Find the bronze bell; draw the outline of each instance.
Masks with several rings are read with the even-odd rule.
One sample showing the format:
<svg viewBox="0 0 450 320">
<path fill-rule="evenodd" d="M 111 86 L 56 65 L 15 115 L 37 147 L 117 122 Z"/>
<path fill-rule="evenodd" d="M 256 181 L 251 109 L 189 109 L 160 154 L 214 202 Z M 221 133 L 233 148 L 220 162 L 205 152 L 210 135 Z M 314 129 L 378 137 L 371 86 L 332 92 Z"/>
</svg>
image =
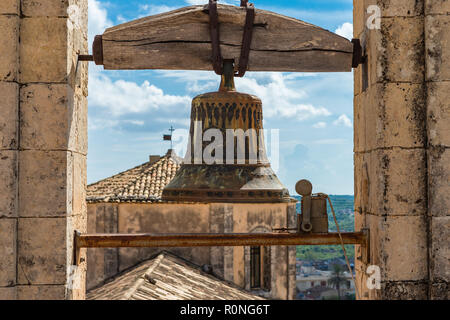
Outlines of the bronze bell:
<svg viewBox="0 0 450 320">
<path fill-rule="evenodd" d="M 168 201 L 207 202 L 242 202 L 249 203 L 282 202 L 290 201 L 288 189 L 281 183 L 271 168 L 265 150 L 263 131 L 262 102 L 258 97 L 248 94 L 236 92 L 234 84 L 234 71 L 232 63 L 225 63 L 219 91 L 203 94 L 196 97 L 192 100 L 190 135 L 186 156 L 180 168 L 173 179 L 163 190 L 162 199 Z"/>
</svg>

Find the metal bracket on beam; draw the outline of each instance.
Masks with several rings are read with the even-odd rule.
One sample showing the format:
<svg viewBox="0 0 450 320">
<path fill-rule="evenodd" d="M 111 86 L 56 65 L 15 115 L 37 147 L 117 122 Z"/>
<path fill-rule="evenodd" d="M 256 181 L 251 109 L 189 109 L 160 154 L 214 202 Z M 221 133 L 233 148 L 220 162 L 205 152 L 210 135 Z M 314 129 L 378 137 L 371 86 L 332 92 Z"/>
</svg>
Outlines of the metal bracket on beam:
<svg viewBox="0 0 450 320">
<path fill-rule="evenodd" d="M 356 68 L 361 64 L 365 63 L 367 59 L 367 56 L 363 55 L 363 50 L 361 44 L 360 39 L 352 39 L 353 47 L 353 52 L 352 67 L 355 68 Z"/>
<path fill-rule="evenodd" d="M 367 228 L 365 228 L 360 231 L 363 232 L 365 241 L 361 244 L 361 248 L 362 252 L 361 251 L 362 257 L 362 262 L 367 265 L 368 264 L 370 263 L 370 230 Z"/>
<path fill-rule="evenodd" d="M 79 239 L 81 235 L 81 234 L 79 231 L 75 230 L 74 233 L 73 253 L 73 265 L 77 265 L 77 266 L 81 263 L 80 258 L 81 260 L 80 253 L 81 247 L 79 243 Z"/>
<path fill-rule="evenodd" d="M 78 55 L 78 61 L 94 61 L 94 59 L 93 55 Z"/>
</svg>

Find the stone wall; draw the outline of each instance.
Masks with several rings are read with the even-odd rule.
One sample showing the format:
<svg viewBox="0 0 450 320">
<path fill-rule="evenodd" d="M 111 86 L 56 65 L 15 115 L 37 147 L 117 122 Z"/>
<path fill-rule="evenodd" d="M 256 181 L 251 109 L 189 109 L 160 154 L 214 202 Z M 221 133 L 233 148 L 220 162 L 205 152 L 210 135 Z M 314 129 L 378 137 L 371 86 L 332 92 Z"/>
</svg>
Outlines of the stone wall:
<svg viewBox="0 0 450 320">
<path fill-rule="evenodd" d="M 85 262 L 76 270 L 71 270 L 73 233 L 75 228 L 85 232 L 86 224 L 85 188 L 86 184 L 87 122 L 87 63 L 77 63 L 77 53 L 87 53 L 87 0 L 54 1 L 50 0 L 0 0 L 0 9 L 0 133 L 0 248 L 0 299 L 84 299 Z M 69 17 L 67 11 L 69 5 L 77 5 L 77 14 Z"/>
<path fill-rule="evenodd" d="M 295 203 L 267 204 L 180 204 L 158 203 L 151 204 L 127 203 L 89 203 L 88 208 L 88 233 L 227 233 L 272 232 L 272 228 L 281 227 L 296 227 Z M 243 288 L 250 289 L 249 258 L 249 247 L 199 247 L 195 248 L 150 248 L 88 249 L 87 289 L 97 286 L 107 279 L 122 271 L 150 258 L 162 250 L 170 251 L 200 266 L 207 264 L 212 266 L 213 273 L 219 277 L 235 283 Z M 295 247 L 275 247 L 271 247 L 271 279 L 270 292 L 265 293 L 277 299 L 292 299 L 295 294 Z"/>
<path fill-rule="evenodd" d="M 356 260 L 357 284 L 363 299 L 448 299 L 449 263 L 449 215 L 450 195 L 449 174 L 450 166 L 449 155 L 450 135 L 449 131 L 450 55 L 450 2 L 445 0 L 405 0 L 399 1 L 377 0 L 354 0 L 354 37 L 361 39 L 368 60 L 354 71 L 354 138 L 356 231 L 365 226 L 370 229 L 370 261 L 366 264 Z M 369 290 L 366 285 L 368 265 L 378 265 L 381 270 L 381 290 Z M 366 11 L 368 5 L 377 5 L 381 10 L 381 24 L 379 29 L 370 29 L 365 25 L 369 16 Z M 356 257 L 361 255 L 361 248 L 357 247 Z"/>
</svg>

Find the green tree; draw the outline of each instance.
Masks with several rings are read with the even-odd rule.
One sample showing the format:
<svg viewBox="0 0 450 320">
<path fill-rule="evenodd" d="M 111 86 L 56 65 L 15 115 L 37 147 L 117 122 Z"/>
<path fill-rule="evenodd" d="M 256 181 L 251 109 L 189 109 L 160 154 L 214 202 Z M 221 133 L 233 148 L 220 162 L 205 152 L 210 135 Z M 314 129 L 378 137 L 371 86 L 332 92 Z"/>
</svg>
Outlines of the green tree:
<svg viewBox="0 0 450 320">
<path fill-rule="evenodd" d="M 338 300 L 341 300 L 341 294 L 340 287 L 341 289 L 341 284 L 345 284 L 347 281 L 344 276 L 343 274 L 344 270 L 342 266 L 338 264 L 333 264 L 332 268 L 333 268 L 332 276 L 328 281 L 329 285 L 336 288 L 338 295 Z"/>
</svg>

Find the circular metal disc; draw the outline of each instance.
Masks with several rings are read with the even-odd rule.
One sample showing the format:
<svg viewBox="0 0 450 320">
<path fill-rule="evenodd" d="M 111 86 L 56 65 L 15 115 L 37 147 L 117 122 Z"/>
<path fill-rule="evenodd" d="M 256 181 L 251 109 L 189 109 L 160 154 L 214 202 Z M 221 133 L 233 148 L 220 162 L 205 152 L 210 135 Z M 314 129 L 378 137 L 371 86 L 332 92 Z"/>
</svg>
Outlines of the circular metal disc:
<svg viewBox="0 0 450 320">
<path fill-rule="evenodd" d="M 295 188 L 297 193 L 302 196 L 306 196 L 311 194 L 312 193 L 312 189 L 313 187 L 310 181 L 304 179 L 297 182 Z"/>
</svg>

